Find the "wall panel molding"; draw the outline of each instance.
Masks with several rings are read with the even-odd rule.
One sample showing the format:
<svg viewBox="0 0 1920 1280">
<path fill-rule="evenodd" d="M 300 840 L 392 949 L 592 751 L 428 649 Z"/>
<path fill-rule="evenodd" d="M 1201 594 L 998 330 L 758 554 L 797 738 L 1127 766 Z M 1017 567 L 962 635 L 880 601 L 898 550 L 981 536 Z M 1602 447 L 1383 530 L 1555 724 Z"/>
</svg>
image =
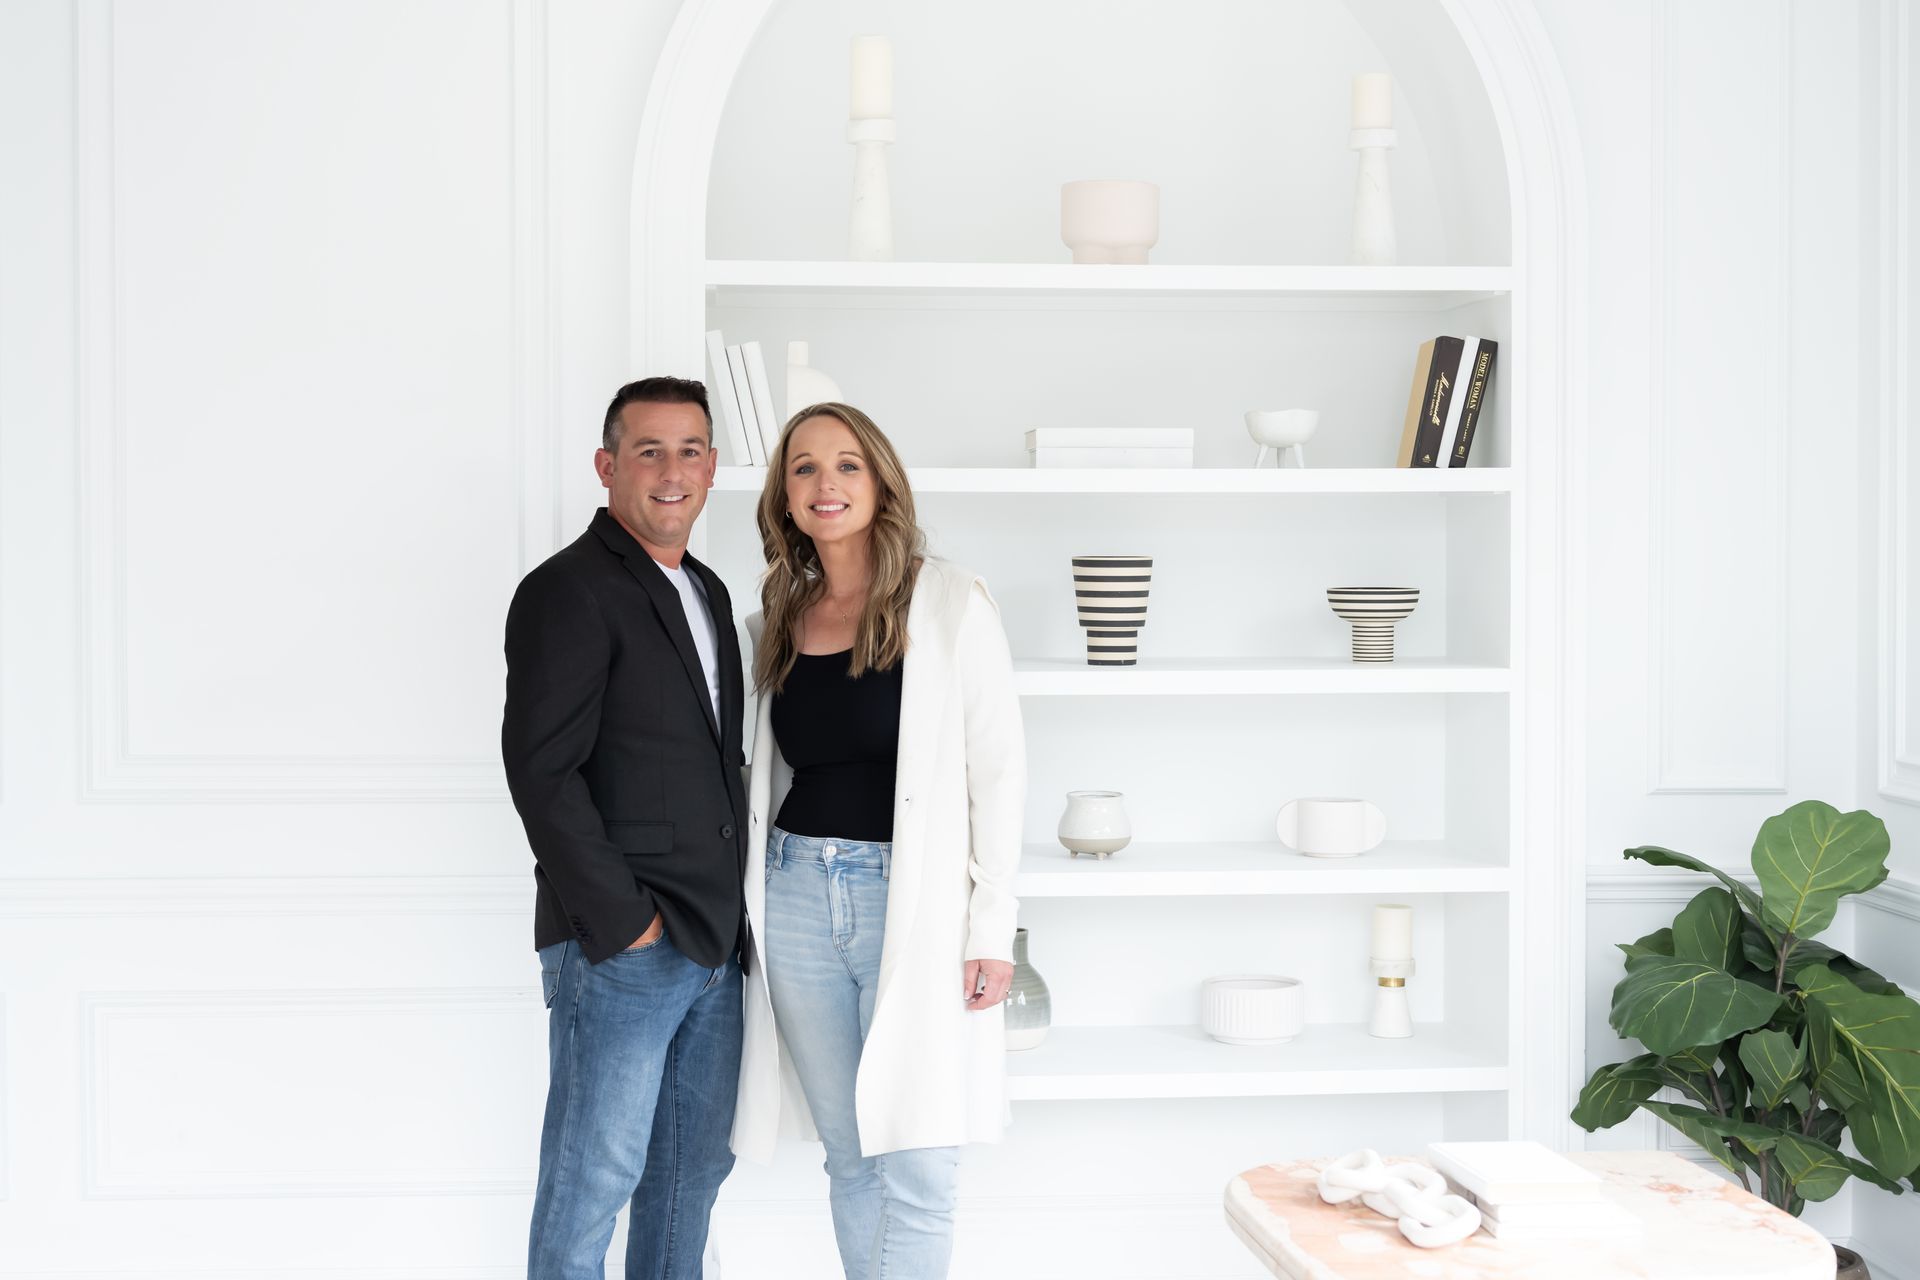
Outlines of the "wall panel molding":
<svg viewBox="0 0 1920 1280">
<path fill-rule="evenodd" d="M 79 0 L 75 40 L 77 396 L 80 438 L 77 500 L 81 653 L 81 802 L 430 802 L 502 800 L 506 792 L 497 757 L 440 758 L 372 752 L 336 755 L 136 753 L 129 747 L 126 493 L 120 211 L 116 193 L 114 0 Z M 555 279 L 550 262 L 548 205 L 547 0 L 500 0 L 509 17 L 509 129 L 502 142 L 510 157 L 512 218 L 508 267 L 512 333 L 510 451 L 517 468 L 518 571 L 523 572 L 557 545 L 560 506 L 553 425 L 557 415 Z"/>
<path fill-rule="evenodd" d="M 1882 263 L 1879 446 L 1881 477 L 1879 544 L 1879 683 L 1877 741 L 1878 791 L 1888 799 L 1920 805 L 1920 724 L 1913 721 L 1918 673 L 1911 669 L 1916 630 L 1913 548 L 1916 469 L 1910 356 L 1914 341 L 1911 224 L 1916 214 L 1912 177 L 1912 15 L 1908 5 L 1897 0 L 1883 0 L 1879 8 L 1880 259 Z"/>
<path fill-rule="evenodd" d="M 475 1014 L 523 1021 L 543 1008 L 538 988 L 473 988 L 465 989 L 170 991 L 81 994 L 80 999 L 84 1096 L 83 1197 L 89 1199 L 153 1199 L 440 1196 L 525 1193 L 534 1185 L 534 1167 L 461 1167 L 394 1169 L 375 1161 L 362 1170 L 288 1167 L 265 1169 L 243 1167 L 184 1170 L 161 1163 L 128 1167 L 117 1162 L 113 1153 L 114 1126 L 124 1118 L 116 1113 L 110 1077 L 115 1036 L 137 1023 L 219 1019 L 242 1023 L 267 1018 L 329 1019 L 389 1016 L 413 1020 Z M 268 1130 L 262 1136 L 280 1147 L 285 1137 Z"/>
<path fill-rule="evenodd" d="M 164 917 L 233 918 L 331 916 L 441 915 L 530 917 L 535 888 L 530 876 L 466 876 L 424 877 L 345 876 L 339 877 L 192 877 L 125 879 L 0 879 L 0 919 L 82 919 Z"/>
<path fill-rule="evenodd" d="M 1676 50 L 1678 16 L 1724 11 L 1737 30 L 1765 30 L 1776 59 L 1777 93 L 1748 96 L 1748 134 L 1779 139 L 1767 197 L 1739 202 L 1741 223 L 1776 216 L 1770 251 L 1751 264 L 1766 302 L 1751 314 L 1791 317 L 1792 9 L 1786 0 L 1709 4 L 1655 0 L 1653 18 L 1652 256 L 1650 352 L 1649 792 L 1656 794 L 1772 794 L 1787 791 L 1789 714 L 1788 605 L 1790 381 L 1785 335 L 1775 334 L 1768 360 L 1746 356 L 1740 366 L 1673 368 L 1672 344 L 1697 331 L 1674 317 L 1679 298 L 1696 292 L 1680 265 L 1690 246 L 1675 242 L 1684 183 L 1709 184 L 1697 154 L 1685 154 L 1672 134 L 1677 85 L 1698 80 L 1701 66 L 1729 65 L 1725 57 L 1703 63 Z M 1741 444 L 1751 441 L 1746 475 L 1757 466 L 1757 488 L 1730 510 L 1744 516 L 1732 530 L 1703 513 L 1682 448 L 1694 430 L 1696 451 L 1715 452 L 1715 435 L 1676 402 L 1681 377 L 1697 378 L 1713 392 L 1752 383 L 1755 368 L 1765 410 L 1730 435 Z M 1691 598 L 1720 585 L 1705 573 L 1671 573 L 1675 547 L 1691 547 L 1698 566 L 1747 556 L 1766 567 L 1765 585 L 1724 602 L 1723 617 L 1685 616 Z M 1720 769 L 1702 758 L 1684 759 L 1675 739 L 1685 727 L 1697 732 L 1728 704 L 1753 706 L 1765 719 L 1727 727 L 1725 748 L 1761 740 L 1765 748 L 1744 764 Z M 1770 639 L 1777 649 L 1757 686 L 1730 670 L 1721 683 L 1678 674 L 1679 653 L 1747 652 Z"/>
</svg>

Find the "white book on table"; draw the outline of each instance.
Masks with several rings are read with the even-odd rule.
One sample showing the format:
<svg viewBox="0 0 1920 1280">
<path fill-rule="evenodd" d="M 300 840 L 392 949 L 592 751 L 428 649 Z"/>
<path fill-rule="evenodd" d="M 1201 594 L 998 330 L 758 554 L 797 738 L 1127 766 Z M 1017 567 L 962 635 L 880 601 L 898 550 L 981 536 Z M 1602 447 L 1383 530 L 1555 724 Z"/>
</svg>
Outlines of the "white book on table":
<svg viewBox="0 0 1920 1280">
<path fill-rule="evenodd" d="M 712 330 L 705 334 L 711 378 L 709 401 L 716 420 L 717 434 L 725 435 L 732 465 L 749 466 L 754 462 L 748 443 L 742 407 L 736 396 L 727 358 L 722 330 Z"/>
<path fill-rule="evenodd" d="M 1026 447 L 1030 450 L 1041 447 L 1087 448 L 1092 447 L 1160 448 L 1191 448 L 1194 442 L 1194 431 L 1190 428 L 1054 428 L 1030 429 L 1025 434 Z"/>
<path fill-rule="evenodd" d="M 1451 459 L 1458 442 L 1467 397 L 1465 383 L 1470 380 L 1481 342 L 1478 338 L 1469 336 L 1463 339 L 1461 358 L 1454 376 L 1454 393 L 1451 397 L 1442 431 L 1439 450 L 1435 455 L 1444 461 Z"/>
<path fill-rule="evenodd" d="M 1536 1142 L 1446 1142 L 1430 1144 L 1426 1152 L 1437 1169 L 1480 1201 L 1490 1201 L 1497 1205 L 1559 1201 L 1602 1200 L 1602 1179 Z"/>
<path fill-rule="evenodd" d="M 1483 1217 L 1482 1226 L 1493 1238 L 1519 1243 L 1545 1242 L 1559 1240 L 1573 1241 L 1587 1239 L 1616 1239 L 1626 1234 L 1638 1234 L 1641 1225 L 1635 1220 L 1624 1215 L 1620 1223 L 1602 1223 L 1574 1226 L 1509 1226 Z"/>
<path fill-rule="evenodd" d="M 1501 1203 L 1475 1200 L 1486 1222 L 1514 1228 L 1626 1228 L 1634 1222 L 1632 1216 L 1613 1202 L 1604 1198 L 1590 1200 Z"/>
<path fill-rule="evenodd" d="M 757 419 L 748 382 L 742 348 L 738 345 L 727 345 L 725 352 L 731 382 L 736 400 L 741 407 L 742 419 L 752 465 L 764 466 L 767 460 L 757 424 Z"/>
<path fill-rule="evenodd" d="M 771 460 L 779 446 L 782 424 L 776 415 L 762 349 L 757 341 L 742 343 L 741 349 L 744 359 L 754 414 L 758 425 L 761 444 L 766 458 Z"/>
<path fill-rule="evenodd" d="M 1079 467 L 1123 468 L 1130 467 L 1157 467 L 1190 468 L 1193 464 L 1192 449 L 1182 448 L 1056 448 L 1040 447 L 1028 451 L 1032 466 L 1044 468 Z"/>
</svg>

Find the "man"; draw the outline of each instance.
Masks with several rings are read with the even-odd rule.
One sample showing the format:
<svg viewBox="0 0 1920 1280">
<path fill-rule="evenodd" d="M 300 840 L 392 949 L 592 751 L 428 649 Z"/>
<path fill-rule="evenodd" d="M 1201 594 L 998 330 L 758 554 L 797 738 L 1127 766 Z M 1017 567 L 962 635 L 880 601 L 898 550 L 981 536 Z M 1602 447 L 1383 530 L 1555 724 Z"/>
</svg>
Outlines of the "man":
<svg viewBox="0 0 1920 1280">
<path fill-rule="evenodd" d="M 727 590 L 685 547 L 716 473 L 710 414 L 702 383 L 658 376 L 621 387 L 607 413 L 595 466 L 610 497 L 585 534 L 527 575 L 514 596 L 506 625 L 507 691 L 502 747 L 509 785 L 538 865 L 535 934 L 549 1019 L 550 1076 L 529 1252 L 529 1280 L 600 1280 L 618 1208 L 631 1202 L 626 1280 L 697 1280 L 717 1189 L 733 1165 L 729 1144 L 742 1039 L 741 980 L 746 803 L 741 777 L 742 669 Z"/>
</svg>

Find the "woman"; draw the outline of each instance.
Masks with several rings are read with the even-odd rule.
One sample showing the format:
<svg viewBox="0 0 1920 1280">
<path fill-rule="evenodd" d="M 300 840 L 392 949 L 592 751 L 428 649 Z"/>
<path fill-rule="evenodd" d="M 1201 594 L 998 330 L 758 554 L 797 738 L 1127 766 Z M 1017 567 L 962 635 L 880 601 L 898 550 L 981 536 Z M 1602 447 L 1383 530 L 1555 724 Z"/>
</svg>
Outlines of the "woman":
<svg viewBox="0 0 1920 1280">
<path fill-rule="evenodd" d="M 749 620 L 760 701 L 749 791 L 750 836 L 745 898 L 755 940 L 746 998 L 746 1033 L 733 1147 L 740 1155 L 766 1162 L 784 1117 L 824 1141 L 837 1243 L 848 1280 L 934 1280 L 947 1274 L 958 1146 L 999 1139 L 1006 1119 L 1002 1003 L 1011 982 L 1016 903 L 1012 895 L 1024 810 L 1024 748 L 1008 647 L 993 600 L 976 575 L 925 555 L 906 475 L 893 447 L 864 413 L 832 402 L 804 409 L 785 426 L 757 513 L 768 564 L 760 614 Z"/>
</svg>

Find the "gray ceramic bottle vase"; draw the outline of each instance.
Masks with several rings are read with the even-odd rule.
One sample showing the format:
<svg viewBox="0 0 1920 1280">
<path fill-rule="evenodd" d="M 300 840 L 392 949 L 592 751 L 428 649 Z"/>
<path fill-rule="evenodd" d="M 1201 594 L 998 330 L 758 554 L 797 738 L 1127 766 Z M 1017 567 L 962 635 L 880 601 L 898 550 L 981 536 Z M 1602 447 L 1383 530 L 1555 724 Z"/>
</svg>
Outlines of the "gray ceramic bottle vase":
<svg viewBox="0 0 1920 1280">
<path fill-rule="evenodd" d="M 1014 970 L 1011 986 L 1004 1005 L 1006 1046 L 1010 1052 L 1036 1048 L 1045 1038 L 1051 1020 L 1051 1003 L 1048 985 L 1028 961 L 1028 930 L 1017 928 L 1014 941 Z"/>
</svg>

